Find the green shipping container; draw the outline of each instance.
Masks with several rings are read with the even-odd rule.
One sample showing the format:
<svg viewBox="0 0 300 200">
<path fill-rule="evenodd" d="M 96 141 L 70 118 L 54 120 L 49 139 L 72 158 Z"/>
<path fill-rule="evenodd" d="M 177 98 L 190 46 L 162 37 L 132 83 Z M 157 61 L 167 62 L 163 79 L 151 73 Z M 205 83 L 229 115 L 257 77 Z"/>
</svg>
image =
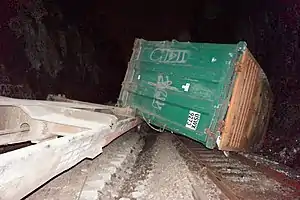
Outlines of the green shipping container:
<svg viewBox="0 0 300 200">
<path fill-rule="evenodd" d="M 168 41 L 146 41 L 142 39 L 136 39 L 134 45 L 133 52 L 122 87 L 118 102 L 119 106 L 129 106 L 136 109 L 138 115 L 148 123 L 156 126 L 162 130 L 167 130 L 186 136 L 202 143 L 208 148 L 212 149 L 216 146 L 217 140 L 221 138 L 218 149 L 234 151 L 246 150 L 261 141 L 265 131 L 261 126 L 267 124 L 266 120 L 262 123 L 258 121 L 269 118 L 270 92 L 261 95 L 265 90 L 269 91 L 269 86 L 263 72 L 248 50 L 244 41 L 237 44 L 217 44 Z M 233 114 L 228 113 L 230 103 L 234 103 L 233 109 Z M 243 80 L 235 89 L 235 84 L 239 76 Z M 256 109 L 256 116 L 249 114 L 252 107 Z M 231 102 L 234 93 L 236 94 L 235 102 Z M 254 91 L 254 85 L 261 89 Z M 253 123 L 249 129 L 249 123 L 252 119 Z M 262 101 L 267 109 L 263 110 Z M 253 133 L 259 129 L 259 133 Z M 241 135 L 242 130 L 245 134 Z"/>
</svg>

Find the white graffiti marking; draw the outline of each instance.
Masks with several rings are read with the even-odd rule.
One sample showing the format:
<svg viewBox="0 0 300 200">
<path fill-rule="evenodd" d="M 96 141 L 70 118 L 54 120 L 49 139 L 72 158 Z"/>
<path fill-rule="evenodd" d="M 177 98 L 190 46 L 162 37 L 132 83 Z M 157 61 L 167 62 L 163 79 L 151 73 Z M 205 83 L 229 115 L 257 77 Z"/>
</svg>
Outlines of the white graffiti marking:
<svg viewBox="0 0 300 200">
<path fill-rule="evenodd" d="M 152 104 L 152 106 L 156 109 L 161 110 L 164 105 L 165 105 L 165 101 L 167 97 L 168 94 L 166 89 L 169 89 L 172 84 L 172 81 L 170 81 L 168 76 L 164 77 L 166 78 L 164 79 L 163 75 L 158 75 L 158 79 L 156 84 L 155 85 L 156 89 L 155 90 L 154 98 Z"/>
<path fill-rule="evenodd" d="M 170 63 L 185 63 L 187 62 L 188 50 L 184 50 L 170 49 L 157 48 L 153 50 L 150 55 L 150 60 L 155 62 Z"/>
</svg>

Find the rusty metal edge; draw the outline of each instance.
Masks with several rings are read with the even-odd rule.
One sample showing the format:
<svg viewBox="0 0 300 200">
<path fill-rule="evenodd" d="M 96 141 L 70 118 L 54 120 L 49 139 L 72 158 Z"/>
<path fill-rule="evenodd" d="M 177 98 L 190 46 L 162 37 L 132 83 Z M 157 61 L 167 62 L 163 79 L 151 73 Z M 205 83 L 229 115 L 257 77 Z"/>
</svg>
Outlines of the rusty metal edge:
<svg viewBox="0 0 300 200">
<path fill-rule="evenodd" d="M 281 173 L 269 167 L 264 164 L 257 162 L 239 154 L 230 155 L 237 159 L 244 164 L 248 165 L 249 166 L 255 170 L 261 172 L 268 177 L 290 188 L 296 189 L 297 192 L 294 194 L 298 197 L 300 197 L 300 181 L 297 181 L 292 179 L 283 173 Z"/>
<path fill-rule="evenodd" d="M 241 197 L 232 190 L 229 186 L 230 184 L 223 178 L 218 174 L 212 170 L 210 168 L 207 164 L 204 163 L 200 160 L 198 158 L 193 151 L 190 150 L 178 137 L 179 136 L 175 136 L 175 137 L 183 146 L 190 154 L 194 156 L 194 157 L 198 162 L 200 164 L 203 166 L 205 166 L 205 170 L 207 175 L 216 185 L 230 200 L 242 200 L 243 198 Z"/>
</svg>

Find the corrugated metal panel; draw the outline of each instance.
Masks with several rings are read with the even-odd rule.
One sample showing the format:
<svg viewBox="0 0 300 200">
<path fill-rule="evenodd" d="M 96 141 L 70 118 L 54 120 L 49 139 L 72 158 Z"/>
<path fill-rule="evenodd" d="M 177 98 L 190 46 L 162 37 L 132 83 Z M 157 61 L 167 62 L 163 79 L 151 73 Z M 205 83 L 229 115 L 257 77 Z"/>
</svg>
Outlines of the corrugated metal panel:
<svg viewBox="0 0 300 200">
<path fill-rule="evenodd" d="M 137 110 L 137 114 L 147 122 L 160 128 L 181 134 L 204 144 L 208 148 L 214 148 L 217 142 L 217 138 L 221 135 L 220 149 L 237 151 L 249 149 L 255 142 L 261 140 L 265 124 L 260 122 L 265 120 L 269 109 L 264 109 L 263 105 L 269 100 L 269 93 L 264 91 L 269 91 L 269 85 L 262 70 L 246 47 L 246 43 L 242 42 L 235 44 L 217 44 L 168 41 L 149 41 L 136 39 L 132 54 L 119 98 L 119 106 L 129 106 Z"/>
<path fill-rule="evenodd" d="M 227 108 L 227 103 L 223 102 L 228 102 L 234 68 L 234 64 L 240 55 L 237 44 L 222 44 L 196 43 L 172 41 L 149 41 L 138 39 L 135 42 L 132 55 L 123 84 L 118 103 L 122 106 L 130 106 L 136 109 L 138 114 L 146 121 L 161 128 L 185 135 L 204 144 L 209 148 L 214 148 L 216 144 L 218 121 L 224 118 Z M 213 133 L 208 135 L 208 130 Z M 193 126 L 189 123 L 193 121 Z"/>
</svg>

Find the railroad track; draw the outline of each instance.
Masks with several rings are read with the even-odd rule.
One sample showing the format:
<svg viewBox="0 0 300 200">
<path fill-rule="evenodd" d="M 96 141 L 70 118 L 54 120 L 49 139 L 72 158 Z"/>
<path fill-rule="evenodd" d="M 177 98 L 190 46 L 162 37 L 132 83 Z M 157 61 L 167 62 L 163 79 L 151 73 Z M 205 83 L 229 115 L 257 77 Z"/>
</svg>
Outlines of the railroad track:
<svg viewBox="0 0 300 200">
<path fill-rule="evenodd" d="M 197 164 L 204 168 L 207 175 L 217 186 L 227 198 L 234 200 L 237 199 L 283 199 L 300 199 L 300 182 L 274 170 L 267 166 L 245 157 L 240 154 L 231 154 L 227 158 L 221 151 L 215 150 L 209 150 L 200 144 L 196 142 L 181 136 L 176 136 L 175 143 L 182 155 L 187 155 L 191 157 L 186 159 L 194 159 L 195 163 L 193 165 Z"/>
<path fill-rule="evenodd" d="M 147 133 L 145 138 L 141 139 L 139 134 L 134 133 L 124 135 L 103 149 L 103 153 L 98 157 L 93 160 L 85 160 L 67 172 L 62 174 L 33 193 L 23 200 L 58 199 L 62 200 L 81 199 L 95 200 L 104 199 L 184 199 L 195 200 L 218 199 L 222 200 L 229 199 L 231 200 L 240 199 L 262 200 L 267 199 L 281 200 L 290 199 L 292 200 L 299 199 L 300 194 L 298 193 L 300 185 L 296 180 L 292 180 L 286 177 L 279 180 L 277 175 L 272 173 L 271 169 L 267 170 L 258 164 L 255 166 L 253 161 L 243 156 L 229 154 L 231 155 L 226 158 L 222 152 L 213 150 L 208 150 L 199 143 L 177 135 L 167 133 L 159 134 Z M 192 195 L 188 194 L 190 190 Z M 134 195 L 142 195 L 137 197 Z"/>
</svg>

